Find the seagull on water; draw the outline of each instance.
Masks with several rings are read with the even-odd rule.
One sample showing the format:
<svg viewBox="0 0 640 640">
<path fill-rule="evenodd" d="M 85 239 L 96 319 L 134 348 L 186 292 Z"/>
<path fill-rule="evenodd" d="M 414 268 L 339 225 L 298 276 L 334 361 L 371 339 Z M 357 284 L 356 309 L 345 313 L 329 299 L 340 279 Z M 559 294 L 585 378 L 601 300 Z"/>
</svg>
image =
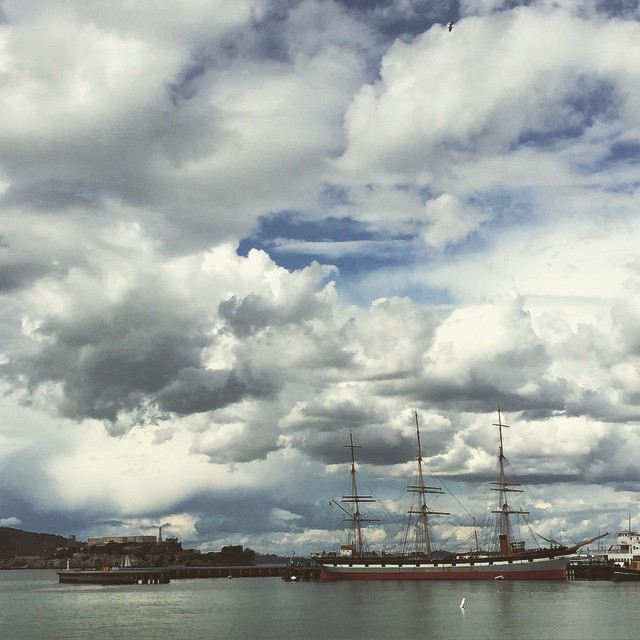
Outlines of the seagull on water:
<svg viewBox="0 0 640 640">
<path fill-rule="evenodd" d="M 467 598 L 463 597 L 460 603 L 459 607 L 460 609 L 464 609 L 465 605 L 466 599 Z"/>
</svg>

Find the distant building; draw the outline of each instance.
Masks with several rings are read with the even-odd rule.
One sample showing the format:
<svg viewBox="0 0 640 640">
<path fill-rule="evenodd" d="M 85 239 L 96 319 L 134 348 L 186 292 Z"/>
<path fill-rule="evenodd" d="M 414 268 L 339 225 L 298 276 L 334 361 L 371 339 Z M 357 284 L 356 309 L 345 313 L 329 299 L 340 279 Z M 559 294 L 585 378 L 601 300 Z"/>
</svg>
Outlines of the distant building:
<svg viewBox="0 0 640 640">
<path fill-rule="evenodd" d="M 68 536 L 67 541 L 66 547 L 69 548 L 79 548 L 85 546 L 84 542 L 78 540 L 76 534 L 72 534 Z M 61 549 L 65 547 L 63 547 L 58 547 L 58 549 Z"/>
<path fill-rule="evenodd" d="M 91 537 L 87 539 L 87 546 L 105 545 L 109 543 L 130 544 L 135 543 L 149 544 L 158 542 L 156 536 L 150 535 L 140 535 L 136 536 L 119 536 Z"/>
</svg>

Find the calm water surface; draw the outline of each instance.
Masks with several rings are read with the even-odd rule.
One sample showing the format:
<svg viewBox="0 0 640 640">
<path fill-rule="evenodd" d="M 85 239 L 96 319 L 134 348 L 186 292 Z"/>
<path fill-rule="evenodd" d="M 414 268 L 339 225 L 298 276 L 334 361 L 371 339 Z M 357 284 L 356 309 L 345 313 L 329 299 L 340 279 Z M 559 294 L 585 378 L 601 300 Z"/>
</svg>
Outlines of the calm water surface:
<svg viewBox="0 0 640 640">
<path fill-rule="evenodd" d="M 286 583 L 277 578 L 259 578 L 180 580 L 167 585 L 96 586 L 59 585 L 54 571 L 0 571 L 0 637 L 7 640 L 40 639 L 202 639 L 246 640 L 250 638 L 263 639 L 347 640 L 408 639 L 479 639 L 620 640 L 638 638 L 638 605 L 640 601 L 640 583 L 582 582 L 513 582 L 461 583 L 398 582 Z M 462 597 L 466 598 L 465 610 L 458 608 Z"/>
</svg>

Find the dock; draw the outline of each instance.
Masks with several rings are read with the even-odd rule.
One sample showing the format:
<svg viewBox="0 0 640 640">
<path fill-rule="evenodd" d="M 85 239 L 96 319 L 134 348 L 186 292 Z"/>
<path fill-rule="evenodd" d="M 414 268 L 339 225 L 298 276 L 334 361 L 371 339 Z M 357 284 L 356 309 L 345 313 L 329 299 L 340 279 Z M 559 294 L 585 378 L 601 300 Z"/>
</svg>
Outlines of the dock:
<svg viewBox="0 0 640 640">
<path fill-rule="evenodd" d="M 59 583 L 66 584 L 87 585 L 87 584 L 110 585 L 153 584 L 167 584 L 171 581 L 168 568 L 114 568 L 104 567 L 103 569 L 89 570 L 76 570 L 70 569 L 58 571 Z"/>
<path fill-rule="evenodd" d="M 248 565 L 246 566 L 219 566 L 197 567 L 185 567 L 179 566 L 169 567 L 167 571 L 172 579 L 224 578 L 265 577 L 282 577 L 287 565 Z"/>
<path fill-rule="evenodd" d="M 592 559 L 584 561 L 572 561 L 567 564 L 566 573 L 568 580 L 613 580 L 615 567 L 612 562 L 604 561 L 597 559 Z"/>
<path fill-rule="evenodd" d="M 247 578 L 280 577 L 287 581 L 309 581 L 319 579 L 320 567 L 307 565 L 294 566 L 290 565 L 249 565 L 245 566 L 201 566 L 141 567 L 104 567 L 100 569 L 68 569 L 58 571 L 59 583 L 68 584 L 88 584 L 111 585 L 138 584 L 168 584 L 171 580 L 188 579 L 227 578 L 225 579 Z"/>
</svg>

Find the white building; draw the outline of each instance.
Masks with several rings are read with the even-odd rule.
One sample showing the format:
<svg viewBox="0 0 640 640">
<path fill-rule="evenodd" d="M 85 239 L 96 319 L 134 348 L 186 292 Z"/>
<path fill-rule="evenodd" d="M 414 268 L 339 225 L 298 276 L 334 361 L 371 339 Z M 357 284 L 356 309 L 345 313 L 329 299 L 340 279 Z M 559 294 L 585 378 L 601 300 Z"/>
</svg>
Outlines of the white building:
<svg viewBox="0 0 640 640">
<path fill-rule="evenodd" d="M 616 543 L 607 547 L 606 546 L 590 552 L 591 557 L 606 559 L 613 561 L 617 564 L 630 566 L 634 557 L 640 558 L 640 533 L 632 531 L 629 526 L 629 529 L 617 533 L 617 539 Z"/>
<path fill-rule="evenodd" d="M 122 544 L 141 543 L 148 544 L 157 542 L 156 536 L 148 535 L 139 535 L 137 536 L 118 536 L 96 537 L 92 537 L 88 538 L 87 543 L 88 546 L 103 545 L 113 542 Z"/>
</svg>

